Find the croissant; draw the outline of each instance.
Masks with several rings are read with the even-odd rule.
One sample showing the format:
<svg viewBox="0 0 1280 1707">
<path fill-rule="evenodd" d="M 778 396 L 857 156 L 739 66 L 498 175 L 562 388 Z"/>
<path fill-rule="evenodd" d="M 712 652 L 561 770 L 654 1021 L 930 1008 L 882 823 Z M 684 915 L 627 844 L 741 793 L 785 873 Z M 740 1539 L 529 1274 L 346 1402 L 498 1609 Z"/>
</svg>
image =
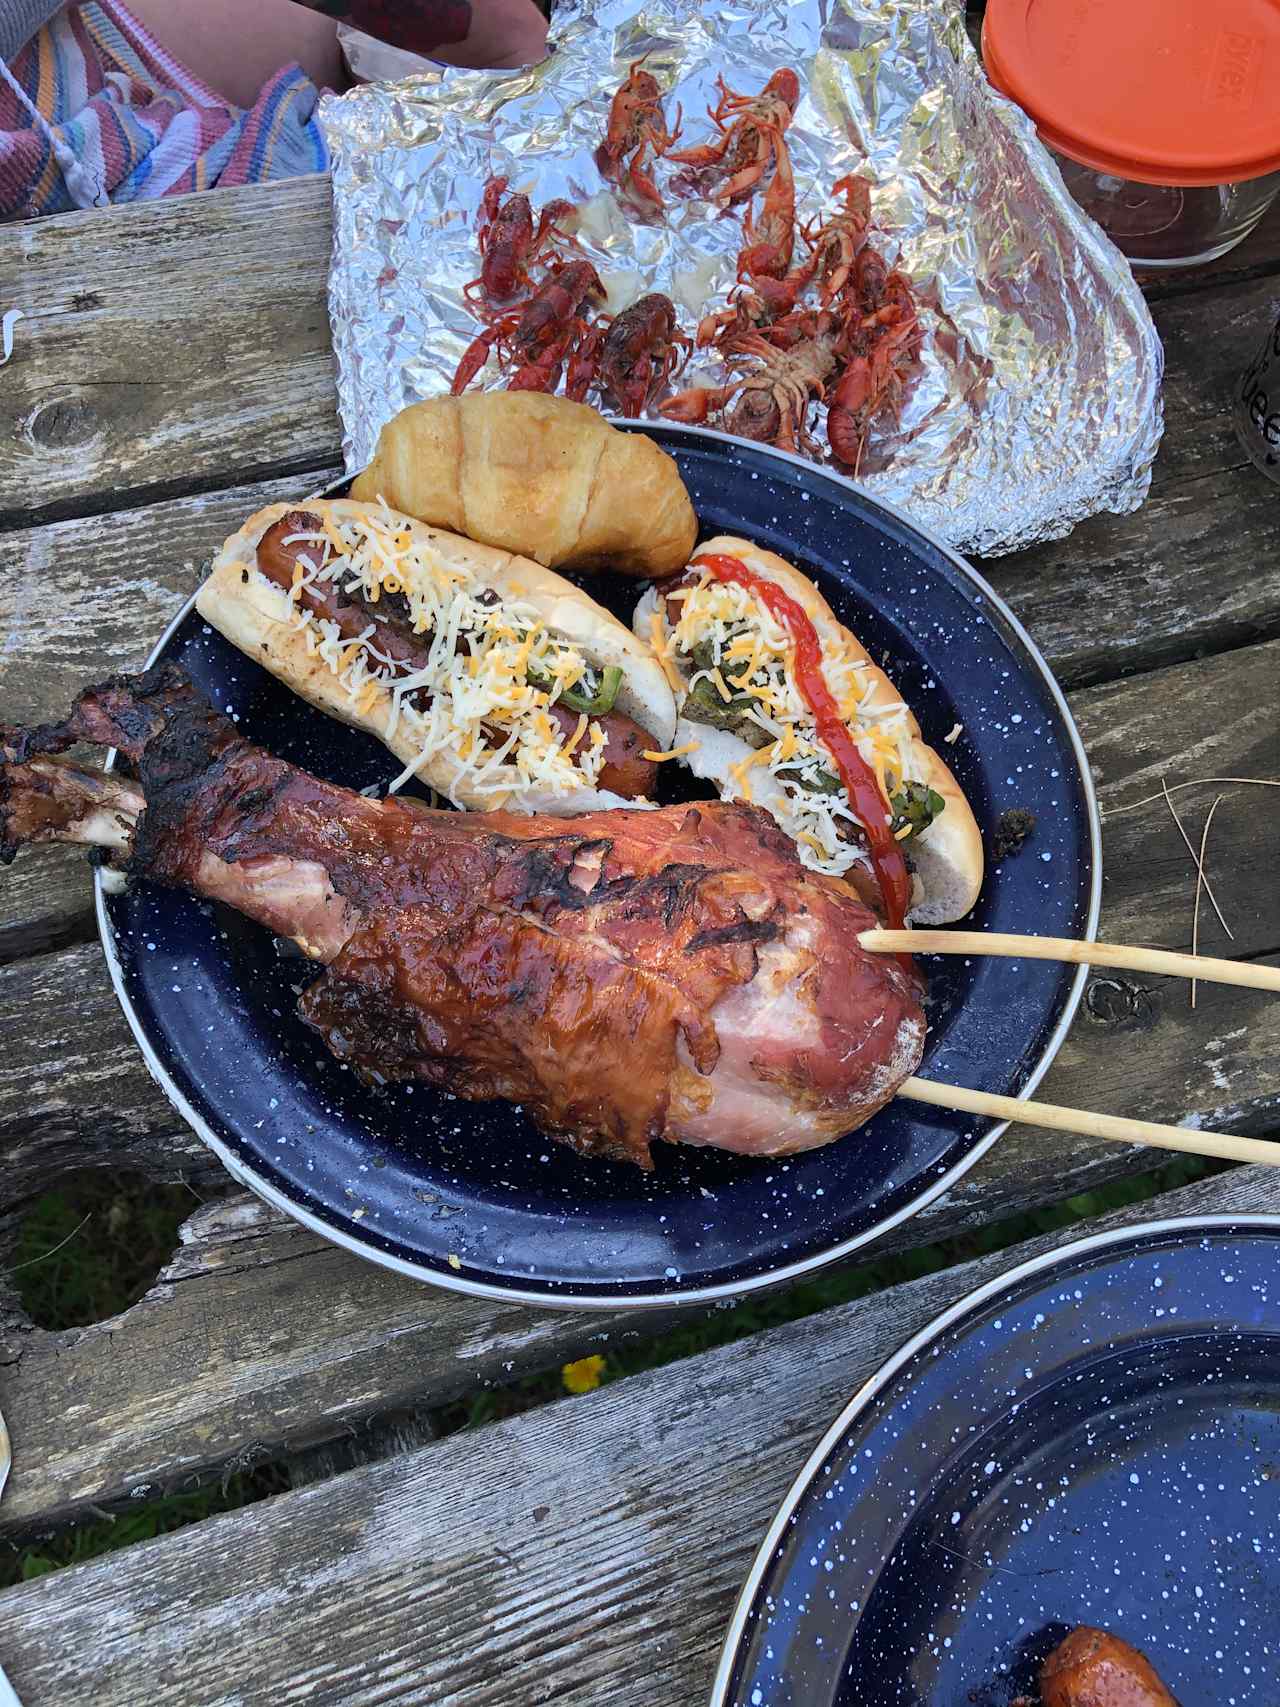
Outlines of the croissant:
<svg viewBox="0 0 1280 1707">
<path fill-rule="evenodd" d="M 394 508 L 483 544 L 531 557 L 547 567 L 603 567 L 640 577 L 660 577 L 685 568 L 698 530 L 691 502 L 673 459 L 645 435 L 614 429 L 592 407 L 535 392 L 494 392 L 433 399 L 405 408 L 384 426 L 371 464 L 354 479 L 351 496 L 366 503 L 380 498 Z"/>
</svg>

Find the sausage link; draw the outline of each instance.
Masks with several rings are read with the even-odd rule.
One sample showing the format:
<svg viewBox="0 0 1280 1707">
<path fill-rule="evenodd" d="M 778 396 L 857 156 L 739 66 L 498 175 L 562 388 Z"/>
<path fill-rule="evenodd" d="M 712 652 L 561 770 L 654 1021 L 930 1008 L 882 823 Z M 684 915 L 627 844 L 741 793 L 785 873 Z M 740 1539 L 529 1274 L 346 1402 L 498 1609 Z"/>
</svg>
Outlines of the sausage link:
<svg viewBox="0 0 1280 1707">
<path fill-rule="evenodd" d="M 376 605 L 344 592 L 335 580 L 300 589 L 300 600 L 311 613 L 335 623 L 344 640 L 353 640 L 373 623 L 375 631 L 372 639 L 377 648 L 410 672 L 424 667 L 428 656 L 422 637 L 414 635 L 404 620 L 397 622 L 392 615 L 396 595 L 382 595 Z M 287 591 L 291 589 L 296 566 L 300 561 L 314 566 L 316 548 L 303 539 L 285 543 L 293 535 L 321 531 L 321 518 L 306 511 L 291 511 L 265 533 L 257 549 L 257 567 L 269 580 Z M 408 615 L 408 604 L 401 599 L 404 618 Z M 380 611 L 384 599 L 388 601 L 384 613 Z"/>
<path fill-rule="evenodd" d="M 604 760 L 597 787 L 630 799 L 648 795 L 654 784 L 656 764 L 642 757 L 643 752 L 654 747 L 654 738 L 630 718 L 616 710 L 592 720 L 601 724 L 605 734 Z M 556 702 L 546 708 L 566 737 L 572 734 L 579 722 L 579 714 Z"/>
<path fill-rule="evenodd" d="M 373 645 L 410 673 L 426 667 L 429 637 L 412 634 L 408 604 L 401 595 L 383 594 L 376 604 L 344 592 L 335 581 L 301 588 L 299 598 L 309 611 L 334 623 L 345 641 L 354 639 L 374 624 Z M 598 787 L 630 800 L 650 793 L 657 766 L 639 755 L 655 746 L 654 738 L 632 719 L 616 710 L 594 719 L 603 729 L 606 738 Z M 291 535 L 321 531 L 321 517 L 298 509 L 285 515 L 264 534 L 257 549 L 257 567 L 273 584 L 290 591 L 298 561 L 313 562 L 315 549 L 302 539 L 287 543 Z M 577 726 L 580 715 L 559 704 L 552 704 L 547 711 L 567 737 Z"/>
<path fill-rule="evenodd" d="M 1040 1679 L 1043 1707 L 1179 1707 L 1144 1656 L 1119 1637 L 1083 1625 L 1074 1630 L 1045 1660 Z"/>
</svg>

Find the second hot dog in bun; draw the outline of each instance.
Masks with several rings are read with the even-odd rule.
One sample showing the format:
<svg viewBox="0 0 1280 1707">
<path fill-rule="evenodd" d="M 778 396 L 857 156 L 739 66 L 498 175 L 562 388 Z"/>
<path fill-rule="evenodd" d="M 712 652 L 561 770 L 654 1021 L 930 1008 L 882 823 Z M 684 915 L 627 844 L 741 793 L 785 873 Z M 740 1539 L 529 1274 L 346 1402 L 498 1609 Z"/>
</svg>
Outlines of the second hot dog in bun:
<svg viewBox="0 0 1280 1707">
<path fill-rule="evenodd" d="M 563 578 L 531 561 L 427 526 L 379 504 L 319 499 L 266 507 L 225 542 L 196 601 L 203 619 L 311 704 L 380 738 L 404 766 L 393 788 L 414 777 L 463 808 L 572 812 L 635 804 L 650 794 L 656 760 L 645 755 L 670 747 L 675 725 L 674 700 L 661 666 L 627 628 Z"/>
<path fill-rule="evenodd" d="M 918 723 L 884 673 L 838 619 L 810 581 L 778 556 L 737 537 L 721 536 L 699 546 L 685 574 L 657 584 L 637 607 L 633 626 L 661 656 L 677 698 L 676 750 L 694 773 L 713 782 L 723 798 L 749 800 L 767 809 L 794 840 L 805 865 L 849 881 L 878 903 L 890 923 L 938 924 L 958 919 L 973 907 L 983 879 L 982 839 L 965 796 L 939 754 L 923 742 Z"/>
</svg>

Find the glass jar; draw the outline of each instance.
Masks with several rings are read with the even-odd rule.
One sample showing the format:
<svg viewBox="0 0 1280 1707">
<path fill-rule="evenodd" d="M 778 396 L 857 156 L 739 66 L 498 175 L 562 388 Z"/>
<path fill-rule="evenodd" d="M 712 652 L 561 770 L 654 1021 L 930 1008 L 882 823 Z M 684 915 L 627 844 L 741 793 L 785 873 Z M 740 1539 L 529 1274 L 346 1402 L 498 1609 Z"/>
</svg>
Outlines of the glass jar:
<svg viewBox="0 0 1280 1707">
<path fill-rule="evenodd" d="M 1275 324 L 1254 359 L 1246 368 L 1237 386 L 1233 410 L 1234 424 L 1241 444 L 1259 470 L 1280 485 L 1280 317 Z"/>
<path fill-rule="evenodd" d="M 1280 192 L 1280 6 L 1266 0 L 1139 0 L 988 0 L 983 27 L 983 61 L 994 86 L 1024 108 L 1057 160 L 1070 193 L 1135 265 L 1160 268 L 1199 264 L 1223 254 L 1250 233 Z"/>
<path fill-rule="evenodd" d="M 1280 192 L 1280 170 L 1238 183 L 1213 186 L 1185 186 L 1147 183 L 1096 170 L 1051 148 L 1073 199 L 1095 220 L 1135 265 L 1150 268 L 1173 268 L 1205 263 L 1222 255 L 1248 236 Z"/>
</svg>

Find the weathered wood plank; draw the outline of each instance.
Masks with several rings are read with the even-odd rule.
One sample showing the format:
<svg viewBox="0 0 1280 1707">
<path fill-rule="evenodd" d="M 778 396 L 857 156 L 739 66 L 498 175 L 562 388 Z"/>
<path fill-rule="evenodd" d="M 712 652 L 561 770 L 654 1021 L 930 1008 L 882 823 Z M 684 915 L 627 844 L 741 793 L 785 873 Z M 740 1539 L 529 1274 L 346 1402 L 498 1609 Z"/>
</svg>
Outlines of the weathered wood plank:
<svg viewBox="0 0 1280 1707">
<path fill-rule="evenodd" d="M 1027 1257 L 1067 1241 L 1057 1234 L 659 1370 L 203 1523 L 176 1535 L 21 1586 L 0 1597 L 0 1654 L 16 1688 L 28 1703 L 261 1703 L 438 1703 L 442 1707 L 492 1707 L 553 1700 L 577 1707 L 693 1707 L 705 1697 L 730 1608 L 763 1529 L 829 1418 L 886 1355 L 958 1297 Z M 1280 1211 L 1280 1176 L 1252 1168 L 1221 1176 L 1090 1226 L 1124 1226 L 1167 1213 Z M 252 1631 L 251 1643 L 215 1639 L 229 1628 Z"/>
<path fill-rule="evenodd" d="M 51 846 L 31 850 L 22 861 L 0 872 L 0 966 L 20 957 L 42 954 L 89 939 L 95 928 L 90 873 L 82 851 L 64 847 Z"/>
<path fill-rule="evenodd" d="M 9 723 L 26 723 L 61 714 L 88 680 L 139 666 L 180 607 L 199 584 L 216 549 L 255 510 L 268 503 L 297 498 L 328 483 L 339 469 L 317 464 L 297 473 L 170 502 L 0 535 L 0 704 Z"/>
<path fill-rule="evenodd" d="M 0 522 L 92 512 L 127 502 L 305 470 L 336 459 L 338 432 L 326 296 L 331 227 L 328 179 L 310 178 L 114 208 L 107 220 L 78 213 L 7 227 L 0 235 L 0 275 L 6 279 L 6 305 L 23 309 L 12 358 L 0 373 Z"/>
<path fill-rule="evenodd" d="M 1093 518 L 1079 526 L 1069 538 L 982 565 L 983 571 L 1024 622 L 1065 687 L 1078 687 L 1275 637 L 1280 631 L 1280 509 L 1273 489 L 1250 465 L 1161 486 L 1137 515 Z"/>
<path fill-rule="evenodd" d="M 117 508 L 121 502 L 218 486 L 336 460 L 339 445 L 325 292 L 331 236 L 329 180 L 315 177 L 113 209 L 87 250 L 85 214 L 71 214 L 0 230 L 0 268 L 12 303 L 25 309 L 13 357 L 0 375 L 0 525 Z M 1150 281 L 1163 333 L 1166 306 L 1215 296 L 1214 337 L 1200 339 L 1191 355 L 1208 376 L 1238 370 L 1234 349 L 1217 324 L 1216 303 L 1280 270 L 1280 219 L 1272 216 L 1238 252 L 1183 278 Z M 140 275 L 149 280 L 144 299 L 134 288 Z"/>
<path fill-rule="evenodd" d="M 252 1197 L 205 1205 L 183 1228 L 184 1244 L 143 1301 L 117 1319 L 67 1333 L 12 1333 L 0 1354 L 0 1406 L 16 1443 L 14 1469 L 0 1512 L 0 1534 L 66 1521 L 103 1500 L 181 1490 L 228 1468 L 301 1452 L 305 1479 L 309 1451 L 319 1472 L 358 1460 L 370 1419 L 378 1417 L 373 1433 L 387 1436 L 386 1414 L 514 1380 L 606 1344 L 645 1337 L 673 1324 L 676 1311 L 641 1320 L 613 1314 L 601 1320 L 464 1298 L 415 1284 L 352 1258 L 283 1219 Z M 420 1419 L 401 1418 L 377 1455 L 429 1436 Z"/>
<path fill-rule="evenodd" d="M 140 1305 L 111 1323 L 62 1335 L 0 1332 L 0 1358 L 17 1359 L 0 1389 L 3 1410 L 25 1445 L 0 1512 L 0 1528 L 64 1520 L 87 1505 L 212 1474 L 246 1453 L 280 1453 L 343 1432 L 386 1410 L 438 1402 L 582 1354 L 600 1333 L 655 1331 L 660 1324 L 497 1308 L 430 1292 L 360 1264 L 244 1200 L 204 1211 L 190 1223 L 175 1267 Z M 19 1041 L 10 1065 L 0 1061 L 0 1140 L 6 1160 L 4 1203 L 18 1203 L 65 1165 L 109 1159 L 168 1173 L 213 1165 L 146 1077 L 91 945 L 0 970 L 0 1033 Z M 1192 1014 L 1185 985 L 1105 975 L 1092 983 L 1085 1009 L 1040 1094 L 1053 1101 L 1260 1133 L 1280 1129 L 1280 1006 L 1252 993 L 1206 985 Z M 1280 735 L 1269 690 L 1280 667 L 1279 643 L 1078 694 L 1075 705 L 1098 766 L 1104 802 L 1122 803 L 1157 789 L 1175 720 L 1185 773 L 1280 775 Z M 1062 1139 L 1026 1128 L 1011 1132 L 949 1196 L 876 1247 L 881 1252 L 972 1228 L 1150 1164 L 1150 1153 Z M 1188 943 L 1192 868 L 1163 806 L 1113 818 L 1108 825 L 1105 927 L 1116 938 L 1184 947 Z M 1218 813 L 1210 866 L 1239 951 L 1254 954 L 1280 946 L 1280 895 L 1273 880 L 1276 832 L 1256 833 L 1259 791 L 1240 790 Z M 1205 951 L 1227 948 L 1206 910 Z M 1196 831 L 1211 794 L 1184 808 Z M 70 1402 L 85 1405 L 75 1431 L 63 1422 Z"/>
<path fill-rule="evenodd" d="M 1156 306 L 1155 318 L 1166 347 L 1165 430 L 1148 503 L 1132 516 L 1097 516 L 1077 527 L 1068 538 L 988 562 L 982 570 L 1026 624 L 1065 685 L 1077 687 L 1280 634 L 1280 514 L 1273 487 L 1249 465 L 1231 427 L 1232 388 L 1273 318 L 1273 279 L 1175 299 Z"/>
<path fill-rule="evenodd" d="M 1163 394 L 1166 428 L 1156 465 L 1155 490 L 1180 481 L 1244 464 L 1245 458 L 1230 421 L 1235 386 L 1274 323 L 1276 283 L 1274 275 L 1156 303 L 1153 312 L 1166 358 Z M 1280 249 L 1280 218 L 1276 224 L 1275 248 Z"/>
<path fill-rule="evenodd" d="M 219 1165 L 172 1111 L 146 1070 L 111 988 L 97 942 L 0 967 L 0 1153 L 4 1158 L 3 1207 L 18 1204 L 51 1184 L 60 1173 L 79 1166 L 107 1165 L 138 1168 L 152 1177 L 226 1179 Z"/>
<path fill-rule="evenodd" d="M 1280 644 L 1274 641 L 1074 693 L 1069 699 L 1092 768 L 1103 814 L 1104 936 L 1122 930 L 1121 940 L 1153 943 L 1159 935 L 1189 950 L 1195 866 L 1161 798 L 1161 777 L 1172 783 L 1216 776 L 1280 779 L 1280 722 L 1274 685 L 1280 680 Z M 1188 790 L 1172 797 L 1178 814 L 1197 846 L 1203 819 L 1217 792 L 1226 796 L 1215 817 L 1205 865 L 1236 941 L 1229 941 L 1205 900 L 1200 921 L 1201 952 L 1251 955 L 1280 947 L 1280 888 L 1274 879 L 1280 854 L 1280 822 L 1274 789 L 1231 787 Z M 1132 811 L 1124 809 L 1144 800 L 1151 802 Z"/>
</svg>

